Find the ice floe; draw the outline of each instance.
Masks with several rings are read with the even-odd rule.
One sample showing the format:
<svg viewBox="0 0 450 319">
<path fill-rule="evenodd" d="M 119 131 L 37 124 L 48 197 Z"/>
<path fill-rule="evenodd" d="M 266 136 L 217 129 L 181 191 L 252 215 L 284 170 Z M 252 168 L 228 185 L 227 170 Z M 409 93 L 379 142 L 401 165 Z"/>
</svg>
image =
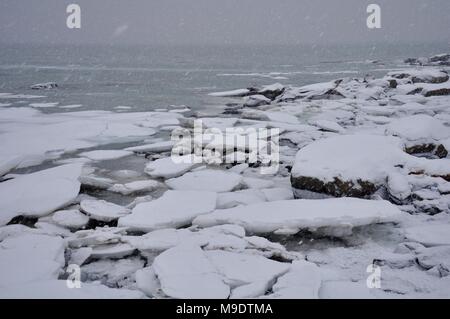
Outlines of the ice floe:
<svg viewBox="0 0 450 319">
<path fill-rule="evenodd" d="M 127 227 L 131 230 L 147 232 L 155 229 L 178 227 L 189 225 L 196 216 L 213 211 L 216 207 L 217 194 L 213 192 L 203 191 L 167 191 L 163 196 L 155 200 L 148 202 L 139 204 L 133 209 L 131 214 L 119 219 L 118 226 Z"/>
<path fill-rule="evenodd" d="M 166 183 L 171 189 L 180 190 L 196 190 L 201 191 L 224 192 L 231 191 L 239 186 L 243 177 L 235 173 L 218 170 L 207 169 L 198 171 L 186 173 L 183 176 L 167 180 Z"/>
<path fill-rule="evenodd" d="M 236 224 L 245 228 L 248 232 L 255 233 L 269 233 L 288 228 L 297 230 L 306 229 L 314 231 L 320 228 L 351 228 L 375 223 L 398 222 L 402 215 L 402 213 L 398 208 L 386 201 L 381 201 L 365 200 L 353 198 L 342 198 L 338 199 L 310 200 L 292 200 L 261 203 L 221 210 L 217 210 L 209 214 L 202 215 L 194 219 L 193 224 L 206 227 L 223 224 Z"/>
<path fill-rule="evenodd" d="M 13 218 L 20 215 L 37 217 L 44 216 L 71 203 L 78 195 L 80 188 L 80 182 L 77 180 L 81 173 L 82 164 L 70 164 L 44 170 L 29 174 L 19 176 L 13 179 L 0 183 L 0 225 L 6 224 Z"/>
<path fill-rule="evenodd" d="M 80 204 L 80 208 L 82 212 L 86 213 L 91 218 L 99 221 L 108 222 L 119 219 L 119 218 L 124 216 L 130 214 L 130 210 L 124 207 L 102 200 L 83 200 Z"/>
</svg>

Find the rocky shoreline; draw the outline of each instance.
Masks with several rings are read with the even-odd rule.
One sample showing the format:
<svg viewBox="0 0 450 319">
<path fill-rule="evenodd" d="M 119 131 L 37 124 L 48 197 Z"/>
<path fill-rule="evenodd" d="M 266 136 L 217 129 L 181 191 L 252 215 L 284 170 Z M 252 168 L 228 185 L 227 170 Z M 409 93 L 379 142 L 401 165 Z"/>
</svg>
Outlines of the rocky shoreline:
<svg viewBox="0 0 450 319">
<path fill-rule="evenodd" d="M 405 69 L 388 73 L 383 77 L 346 78 L 299 87 L 278 84 L 209 94 L 225 104 L 214 114 L 173 107 L 165 112 L 123 113 L 96 111 L 44 114 L 33 108 L 0 107 L 0 146 L 0 297 L 67 298 L 397 298 L 450 297 L 450 82 L 449 77 L 450 55 L 442 54 L 434 57 L 405 60 Z M 247 137 L 251 130 L 278 129 L 279 137 L 272 136 L 265 147 L 278 149 L 276 173 L 260 174 L 267 158 L 258 153 L 253 162 L 247 145 L 208 143 L 194 139 L 181 150 L 200 149 L 201 155 L 218 154 L 221 165 L 209 161 L 174 163 L 171 153 L 177 144 L 169 137 L 195 131 L 195 120 L 201 120 L 210 138 Z M 81 267 L 80 289 L 68 289 L 66 283 L 73 265 Z M 381 271 L 380 286 L 370 280 L 373 266 Z M 43 83 L 32 89 L 57 89 L 57 83 Z M 228 128 L 240 129 L 240 133 L 229 133 Z M 34 100 L 40 97 L 20 95 Z"/>
</svg>

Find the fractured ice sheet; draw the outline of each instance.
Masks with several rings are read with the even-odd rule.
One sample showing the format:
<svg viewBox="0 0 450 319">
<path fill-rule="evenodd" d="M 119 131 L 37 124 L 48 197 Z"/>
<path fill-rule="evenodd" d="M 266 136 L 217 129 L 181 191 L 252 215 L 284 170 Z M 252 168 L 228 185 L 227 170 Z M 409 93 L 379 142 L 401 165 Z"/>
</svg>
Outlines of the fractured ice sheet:
<svg viewBox="0 0 450 319">
<path fill-rule="evenodd" d="M 10 180 L 0 183 L 0 225 L 4 225 L 9 222 L 12 218 L 19 215 L 40 217 L 49 214 L 55 210 L 71 203 L 78 195 L 80 188 L 80 184 L 78 178 L 81 173 L 81 164 L 69 164 L 36 172 L 31 174 L 22 175 Z"/>
<path fill-rule="evenodd" d="M 193 224 L 205 227 L 223 224 L 236 224 L 245 228 L 248 232 L 255 233 L 269 233 L 284 229 L 295 229 L 299 231 L 303 229 L 315 230 L 322 227 L 332 228 L 349 227 L 349 228 L 377 223 L 393 222 L 397 221 L 401 218 L 402 213 L 398 208 L 386 201 L 365 200 L 353 198 L 339 198 L 337 199 L 309 200 L 292 200 L 261 203 L 221 210 L 217 210 L 211 213 L 200 216 L 194 219 Z"/>
</svg>

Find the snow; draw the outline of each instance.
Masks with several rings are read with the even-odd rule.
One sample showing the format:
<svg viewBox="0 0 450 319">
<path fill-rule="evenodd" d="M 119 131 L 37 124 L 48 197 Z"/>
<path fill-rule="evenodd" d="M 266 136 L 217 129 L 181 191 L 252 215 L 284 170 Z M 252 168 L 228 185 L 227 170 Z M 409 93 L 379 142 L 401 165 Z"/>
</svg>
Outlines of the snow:
<svg viewBox="0 0 450 319">
<path fill-rule="evenodd" d="M 160 183 L 156 181 L 152 180 L 138 180 L 140 181 L 136 181 L 123 184 L 115 184 L 108 189 L 109 191 L 119 193 L 123 195 L 129 195 L 135 193 L 145 192 L 149 192 L 154 190 L 160 187 Z"/>
<path fill-rule="evenodd" d="M 145 173 L 154 178 L 163 178 L 165 179 L 177 177 L 185 173 L 193 168 L 197 165 L 195 162 L 190 160 L 190 155 L 187 155 L 179 157 L 176 162 L 170 157 L 159 159 L 156 160 L 147 164 L 145 168 Z"/>
<path fill-rule="evenodd" d="M 162 291 L 168 296 L 173 298 L 190 299 L 223 299 L 228 297 L 230 293 L 229 285 L 225 284 L 222 277 L 217 271 L 205 253 L 198 246 L 186 246 L 182 245 L 170 249 L 157 256 L 153 262 L 152 267 L 160 282 Z"/>
<path fill-rule="evenodd" d="M 221 210 L 217 210 L 211 213 L 200 216 L 194 219 L 193 224 L 206 227 L 223 224 L 236 224 L 245 228 L 247 232 L 256 233 L 267 233 L 274 232 L 280 229 L 288 228 L 297 230 L 306 229 L 313 231 L 321 227 L 332 227 L 336 228 L 345 227 L 355 227 L 377 223 L 396 222 L 401 218 L 403 213 L 395 206 L 386 201 L 375 201 L 352 198 L 331 198 L 333 199 L 313 200 L 292 200 L 261 203 Z"/>
<path fill-rule="evenodd" d="M 81 230 L 76 232 L 72 237 L 68 239 L 68 243 L 71 248 L 77 248 L 89 246 L 94 246 L 98 245 L 107 244 L 119 243 L 122 237 L 125 233 L 127 229 L 119 227 L 105 227 L 101 228 L 97 227 L 96 229 Z"/>
<path fill-rule="evenodd" d="M 292 115 L 282 112 L 266 111 L 268 112 L 264 112 L 265 117 L 267 117 L 267 120 L 275 122 L 279 122 L 291 124 L 299 124 L 299 120 L 296 116 Z"/>
<path fill-rule="evenodd" d="M 196 190 L 201 191 L 224 192 L 232 191 L 234 189 L 238 187 L 242 180 L 242 176 L 235 173 L 222 171 L 220 170 L 206 169 L 204 170 L 187 173 L 180 177 L 167 180 L 166 183 L 171 189 L 180 190 Z"/>
<path fill-rule="evenodd" d="M 327 281 L 322 283 L 322 287 L 320 289 L 320 298 L 323 299 L 373 299 L 376 297 L 371 294 L 370 290 L 367 286 L 365 281 L 363 282 L 341 281 Z"/>
<path fill-rule="evenodd" d="M 80 202 L 80 210 L 90 216 L 90 218 L 100 221 L 108 222 L 112 221 L 129 214 L 131 212 L 126 208 L 103 200 L 84 200 Z"/>
<path fill-rule="evenodd" d="M 224 281 L 232 288 L 257 282 L 264 282 L 267 286 L 279 276 L 289 270 L 289 264 L 279 262 L 265 258 L 266 257 L 231 252 L 216 250 L 212 251 L 206 251 L 205 254 L 207 258 L 217 270 L 215 270 L 224 277 Z"/>
<path fill-rule="evenodd" d="M 217 208 L 220 209 L 231 208 L 240 205 L 245 205 L 262 202 L 266 201 L 265 195 L 261 191 L 254 189 L 245 190 L 230 192 L 219 193 L 217 199 Z"/>
<path fill-rule="evenodd" d="M 156 112 L 124 113 L 118 113 L 102 111 L 91 111 L 45 114 L 31 108 L 13 108 L 0 108 L 0 121 L 2 128 L 0 135 L 0 161 L 0 168 L 4 165 L 3 158 L 20 157 L 24 158 L 21 165 L 36 165 L 47 159 L 80 149 L 93 147 L 114 142 L 136 141 L 144 139 L 156 133 L 153 127 L 157 127 L 162 123 L 178 123 L 177 114 L 162 115 Z"/>
<path fill-rule="evenodd" d="M 271 180 L 264 179 L 260 178 L 248 177 L 244 177 L 242 182 L 245 186 L 246 187 L 251 189 L 255 189 L 270 188 L 275 186 L 275 183 Z"/>
<path fill-rule="evenodd" d="M 420 243 L 426 246 L 435 246 L 450 245 L 450 224 L 442 224 L 438 225 L 430 225 L 418 226 L 405 229 L 405 235 L 407 239 L 416 242 Z"/>
<path fill-rule="evenodd" d="M 40 217 L 48 214 L 71 203 L 77 196 L 79 192 L 80 186 L 78 179 L 81 173 L 81 164 L 69 164 L 44 170 L 29 174 L 19 176 L 11 180 L 0 183 L 0 225 L 4 225 L 9 222 L 12 218 L 19 215 Z"/>
<path fill-rule="evenodd" d="M 52 216 L 52 221 L 57 224 L 61 226 L 73 229 L 77 229 L 82 228 L 88 223 L 89 219 L 89 217 L 83 214 L 78 210 L 74 209 L 70 209 L 72 210 L 63 210 L 55 212 Z"/>
<path fill-rule="evenodd" d="M 415 142 L 415 144 L 435 143 L 440 140 L 450 137 L 450 127 L 446 126 L 440 121 L 428 115 L 423 114 L 413 115 L 414 116 L 404 117 L 393 121 L 386 127 L 386 133 L 392 135 L 397 136 L 407 141 Z"/>
<path fill-rule="evenodd" d="M 103 284 L 112 288 L 126 288 L 135 289 L 135 273 L 144 267 L 145 261 L 137 256 L 118 260 L 104 259 L 94 261 L 81 267 L 81 271 L 86 280 L 87 283 L 100 281 Z"/>
<path fill-rule="evenodd" d="M 318 178 L 323 181 L 331 182 L 337 177 L 344 181 L 355 181 L 360 180 L 367 181 L 378 184 L 383 184 L 387 174 L 391 171 L 394 166 L 404 164 L 407 160 L 407 155 L 402 151 L 400 139 L 393 137 L 388 137 L 372 135 L 357 134 L 359 135 L 348 135 L 338 136 L 320 140 L 310 144 L 299 151 L 296 157 L 292 172 L 293 178 L 302 176 Z"/>
<path fill-rule="evenodd" d="M 158 280 L 152 267 L 145 267 L 147 268 L 140 269 L 135 273 L 136 287 L 144 293 L 149 297 L 157 297 L 160 289 L 160 284 Z"/>
<path fill-rule="evenodd" d="M 64 254 L 65 244 L 62 238 L 56 236 L 52 236 L 35 234 L 24 234 L 24 235 L 7 238 L 0 242 L 0 277 L 0 291 L 6 292 L 12 286 L 42 280 L 57 279 L 61 270 L 64 265 Z"/>
<path fill-rule="evenodd" d="M 139 204 L 133 209 L 130 215 L 120 218 L 118 224 L 120 226 L 129 227 L 130 230 L 147 232 L 158 229 L 184 226 L 189 224 L 196 216 L 210 212 L 214 210 L 216 206 L 217 195 L 213 192 L 181 191 L 171 191 L 169 190 L 161 197 L 153 201 Z"/>
<path fill-rule="evenodd" d="M 99 259 L 102 258 L 122 258 L 126 256 L 130 255 L 135 251 L 134 247 L 130 245 L 125 243 L 126 244 L 119 243 L 121 244 L 112 244 L 98 245 L 94 247 L 92 249 L 90 257 Z"/>
<path fill-rule="evenodd" d="M 141 292 L 134 290 L 109 288 L 103 285 L 95 283 L 82 283 L 81 288 L 68 289 L 66 280 L 45 280 L 21 285 L 10 286 L 5 289 L 0 288 L 0 298 L 17 299 L 141 299 L 145 297 Z"/>
<path fill-rule="evenodd" d="M 58 106 L 59 103 L 57 102 L 51 102 L 47 103 L 31 103 L 30 106 L 36 108 L 50 108 Z"/>
<path fill-rule="evenodd" d="M 316 264 L 301 260 L 299 261 L 294 261 L 291 266 L 288 272 L 282 276 L 278 278 L 272 289 L 273 293 L 266 297 L 272 298 L 295 299 L 319 299 L 319 291 L 322 281 L 320 271 Z"/>
<path fill-rule="evenodd" d="M 314 120 L 316 121 L 311 121 L 309 124 L 316 126 L 322 130 L 337 133 L 341 133 L 345 132 L 345 129 L 337 123 L 332 121 L 324 120 Z"/>
<path fill-rule="evenodd" d="M 412 188 L 407 179 L 405 176 L 397 172 L 392 172 L 388 177 L 387 189 L 391 196 L 400 201 L 403 201 L 407 199 L 411 194 Z"/>
<path fill-rule="evenodd" d="M 119 150 L 96 150 L 98 151 L 94 151 L 84 152 L 79 155 L 95 161 L 110 160 L 117 159 L 128 156 L 132 155 L 133 153 L 129 151 Z"/>
</svg>

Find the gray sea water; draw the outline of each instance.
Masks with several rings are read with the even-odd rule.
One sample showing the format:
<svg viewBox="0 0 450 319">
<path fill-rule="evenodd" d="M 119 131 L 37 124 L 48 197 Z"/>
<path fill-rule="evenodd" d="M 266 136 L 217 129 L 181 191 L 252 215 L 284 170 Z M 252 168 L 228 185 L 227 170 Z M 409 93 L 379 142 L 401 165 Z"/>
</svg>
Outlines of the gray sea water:
<svg viewBox="0 0 450 319">
<path fill-rule="evenodd" d="M 45 108 L 43 112 L 63 112 L 92 109 L 112 110 L 118 106 L 129 106 L 128 111 L 147 111 L 174 105 L 186 105 L 195 110 L 217 103 L 217 99 L 207 96 L 210 92 L 270 84 L 278 82 L 297 86 L 344 77 L 355 77 L 370 74 L 376 76 L 383 75 L 389 70 L 405 67 L 401 61 L 407 57 L 429 56 L 438 53 L 450 51 L 448 44 L 424 45 L 387 45 L 365 46 L 357 45 L 303 46 L 136 46 L 129 47 L 88 45 L 84 46 L 60 45 L 10 45 L 0 44 L 0 92 L 46 95 L 38 102 L 57 102 L 61 105 L 83 104 L 83 107 L 75 109 Z M 29 89 L 32 84 L 52 81 L 57 82 L 60 88 L 53 90 L 37 91 Z M 12 106 L 27 106 L 30 101 L 15 99 L 9 100 L 1 99 L 2 103 L 12 103 Z"/>
</svg>

